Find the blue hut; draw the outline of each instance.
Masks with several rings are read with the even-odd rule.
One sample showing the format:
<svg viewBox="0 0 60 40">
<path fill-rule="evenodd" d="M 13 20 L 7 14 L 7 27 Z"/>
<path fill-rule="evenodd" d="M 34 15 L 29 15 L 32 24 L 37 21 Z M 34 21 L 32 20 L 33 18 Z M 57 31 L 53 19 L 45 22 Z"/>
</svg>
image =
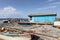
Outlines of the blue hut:
<svg viewBox="0 0 60 40">
<path fill-rule="evenodd" d="M 30 22 L 33 23 L 37 22 L 42 23 L 48 22 L 53 23 L 54 23 L 55 19 L 57 14 L 54 12 L 45 12 L 47 13 L 43 13 L 33 14 L 28 15 L 30 18 Z"/>
</svg>

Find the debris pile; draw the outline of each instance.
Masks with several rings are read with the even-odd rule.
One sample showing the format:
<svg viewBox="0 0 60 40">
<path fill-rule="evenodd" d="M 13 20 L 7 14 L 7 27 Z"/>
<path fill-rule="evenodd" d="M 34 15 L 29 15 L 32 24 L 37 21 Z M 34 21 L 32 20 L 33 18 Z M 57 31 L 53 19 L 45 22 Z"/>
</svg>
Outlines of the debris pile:
<svg viewBox="0 0 60 40">
<path fill-rule="evenodd" d="M 60 36 L 60 29 L 52 27 L 52 25 L 43 25 L 40 27 L 34 28 L 34 30 L 37 30 L 35 31 L 41 35 L 39 36 L 45 40 L 57 40 Z"/>
<path fill-rule="evenodd" d="M 28 27 L 24 27 L 18 24 L 16 26 L 16 23 L 12 24 L 4 24 L 0 25 L 0 34 L 2 34 L 8 36 L 14 36 L 15 37 L 16 36 L 21 37 L 25 36 L 26 38 L 26 36 L 31 38 L 31 34 L 35 35 L 40 37 L 40 39 L 45 40 L 56 40 L 60 38 L 60 29 L 56 28 L 55 28 L 51 25 L 32 25 Z"/>
</svg>

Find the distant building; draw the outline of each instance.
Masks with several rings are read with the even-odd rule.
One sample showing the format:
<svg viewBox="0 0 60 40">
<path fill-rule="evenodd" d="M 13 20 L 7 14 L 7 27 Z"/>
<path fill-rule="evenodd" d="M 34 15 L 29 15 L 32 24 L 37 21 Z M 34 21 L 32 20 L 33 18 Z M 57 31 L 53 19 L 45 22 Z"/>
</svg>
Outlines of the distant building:
<svg viewBox="0 0 60 40">
<path fill-rule="evenodd" d="M 54 26 L 58 28 L 60 28 L 60 18 L 56 18 L 55 23 L 54 21 Z"/>
<path fill-rule="evenodd" d="M 54 12 L 47 12 L 45 13 L 41 13 L 37 14 L 39 13 L 35 14 L 32 14 L 28 15 L 30 18 L 30 22 L 33 23 L 37 22 L 42 23 L 49 22 L 54 23 L 55 19 L 57 14 Z"/>
<path fill-rule="evenodd" d="M 60 18 L 56 18 L 55 22 L 56 21 L 60 21 Z"/>
</svg>

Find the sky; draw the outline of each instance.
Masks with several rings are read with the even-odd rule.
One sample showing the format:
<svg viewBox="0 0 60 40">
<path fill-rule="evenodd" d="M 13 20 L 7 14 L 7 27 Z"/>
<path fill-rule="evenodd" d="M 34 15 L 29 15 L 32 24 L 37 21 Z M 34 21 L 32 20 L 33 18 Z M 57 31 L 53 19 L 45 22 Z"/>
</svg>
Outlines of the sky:
<svg viewBox="0 0 60 40">
<path fill-rule="evenodd" d="M 44 12 L 56 12 L 57 14 L 57 18 L 60 18 L 60 0 L 0 0 L 0 18 L 28 18 L 28 15 L 31 14 L 39 13 Z"/>
</svg>

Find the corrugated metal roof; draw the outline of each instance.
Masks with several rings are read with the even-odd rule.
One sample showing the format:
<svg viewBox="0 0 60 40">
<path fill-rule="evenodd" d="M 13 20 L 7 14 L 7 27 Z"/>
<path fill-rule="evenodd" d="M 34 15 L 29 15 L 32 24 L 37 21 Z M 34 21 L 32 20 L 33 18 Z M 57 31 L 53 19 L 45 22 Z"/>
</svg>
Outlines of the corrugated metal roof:
<svg viewBox="0 0 60 40">
<path fill-rule="evenodd" d="M 33 14 L 27 15 L 30 16 L 37 16 L 48 15 L 56 15 L 58 13 L 54 12 L 44 12 L 46 13 L 41 13 Z"/>
</svg>

